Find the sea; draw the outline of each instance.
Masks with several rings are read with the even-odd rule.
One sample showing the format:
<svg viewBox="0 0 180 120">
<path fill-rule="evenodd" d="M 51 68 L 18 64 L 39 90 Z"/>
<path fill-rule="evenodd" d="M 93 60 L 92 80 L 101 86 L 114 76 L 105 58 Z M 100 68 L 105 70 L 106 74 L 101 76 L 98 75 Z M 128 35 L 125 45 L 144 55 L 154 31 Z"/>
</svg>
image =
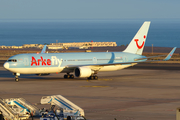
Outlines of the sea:
<svg viewBox="0 0 180 120">
<path fill-rule="evenodd" d="M 145 20 L 137 19 L 91 19 L 80 20 L 78 19 L 74 20 L 66 19 L 68 20 L 62 19 L 64 20 L 0 20 L 0 46 L 4 45 L 7 46 L 21 46 L 24 44 L 47 44 L 59 42 L 61 43 L 70 42 L 92 42 L 90 41 L 97 42 L 116 42 L 118 46 L 124 45 L 128 45 Z M 180 19 L 152 19 L 151 22 L 150 28 L 148 33 L 146 42 L 144 46 L 165 47 L 180 47 Z"/>
</svg>

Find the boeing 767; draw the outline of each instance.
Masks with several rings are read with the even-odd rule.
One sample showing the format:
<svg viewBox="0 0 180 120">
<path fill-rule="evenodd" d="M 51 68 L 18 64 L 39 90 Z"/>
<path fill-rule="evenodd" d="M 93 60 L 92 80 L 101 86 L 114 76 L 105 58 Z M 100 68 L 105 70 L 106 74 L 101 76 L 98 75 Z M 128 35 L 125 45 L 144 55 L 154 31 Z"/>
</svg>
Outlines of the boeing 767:
<svg viewBox="0 0 180 120">
<path fill-rule="evenodd" d="M 37 54 L 21 54 L 15 55 L 9 58 L 4 64 L 4 68 L 14 73 L 15 77 L 15 81 L 19 81 L 19 78 L 20 74 L 36 74 L 43 75 L 53 73 L 66 73 L 63 78 L 74 78 L 74 76 L 81 78 L 96 79 L 98 79 L 98 76 L 96 74 L 100 71 L 113 71 L 123 69 L 137 64 L 143 62 L 153 62 L 153 60 L 149 60 L 147 59 L 152 57 L 150 57 L 142 56 L 142 54 L 147 36 L 148 31 L 149 29 L 150 23 L 151 22 L 147 21 L 143 23 L 143 24 L 139 30 L 125 50 L 121 52 L 102 52 L 80 53 L 46 53 L 46 47 L 45 45 L 41 53 Z M 164 60 L 169 60 L 174 52 L 176 48 L 176 46 L 167 56 Z M 156 56 L 151 56 L 154 57 L 158 57 Z M 74 75 L 73 74 L 69 73 L 74 73 Z"/>
</svg>

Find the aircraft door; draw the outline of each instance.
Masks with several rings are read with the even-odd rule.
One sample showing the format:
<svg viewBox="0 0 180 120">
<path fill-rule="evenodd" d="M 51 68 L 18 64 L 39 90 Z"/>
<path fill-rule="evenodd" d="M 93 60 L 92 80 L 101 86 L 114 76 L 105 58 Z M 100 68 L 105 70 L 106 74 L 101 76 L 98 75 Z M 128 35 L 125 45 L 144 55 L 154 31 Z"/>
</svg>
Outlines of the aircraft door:
<svg viewBox="0 0 180 120">
<path fill-rule="evenodd" d="M 61 59 L 57 62 L 59 62 L 58 65 L 59 63 L 58 67 L 59 71 L 62 71 L 63 69 L 63 67 L 61 67 L 63 60 L 64 59 Z"/>
<path fill-rule="evenodd" d="M 93 63 L 96 64 L 97 64 L 97 58 L 95 57 L 93 57 Z"/>
<path fill-rule="evenodd" d="M 123 58 L 124 62 L 128 62 L 128 59 L 125 55 Z"/>
<path fill-rule="evenodd" d="M 24 65 L 27 66 L 29 65 L 29 61 L 28 58 L 24 58 Z"/>
</svg>

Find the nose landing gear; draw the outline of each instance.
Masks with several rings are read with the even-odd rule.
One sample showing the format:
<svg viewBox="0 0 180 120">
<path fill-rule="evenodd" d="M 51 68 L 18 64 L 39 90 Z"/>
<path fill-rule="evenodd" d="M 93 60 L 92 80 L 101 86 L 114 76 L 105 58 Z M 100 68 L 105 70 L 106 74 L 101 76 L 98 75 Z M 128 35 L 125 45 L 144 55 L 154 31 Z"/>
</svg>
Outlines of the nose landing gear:
<svg viewBox="0 0 180 120">
<path fill-rule="evenodd" d="M 18 82 L 19 80 L 18 76 L 15 76 L 15 81 Z"/>
<path fill-rule="evenodd" d="M 13 73 L 14 76 L 15 74 L 15 81 L 18 82 L 19 80 L 20 73 Z"/>
</svg>

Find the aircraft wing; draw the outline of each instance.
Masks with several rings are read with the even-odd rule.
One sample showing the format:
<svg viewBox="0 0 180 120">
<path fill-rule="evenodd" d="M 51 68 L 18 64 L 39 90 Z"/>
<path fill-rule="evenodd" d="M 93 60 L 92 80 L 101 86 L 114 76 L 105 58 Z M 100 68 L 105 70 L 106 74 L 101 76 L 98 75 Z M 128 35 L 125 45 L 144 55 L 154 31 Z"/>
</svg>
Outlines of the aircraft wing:
<svg viewBox="0 0 180 120">
<path fill-rule="evenodd" d="M 131 62 L 127 62 L 115 63 L 101 64 L 93 64 L 79 65 L 68 65 L 64 67 L 68 68 L 74 68 L 84 66 L 103 66 L 118 65 L 128 64 L 137 63 L 143 63 L 147 62 L 145 63 L 150 62 L 165 61 L 169 60 L 172 56 L 174 52 L 176 49 L 176 47 L 174 47 L 168 55 L 167 55 L 165 59 L 161 60 L 149 60 L 143 61 L 139 61 L 138 62 L 136 58 L 136 61 Z M 140 59 L 142 58 L 138 59 L 139 60 L 141 60 L 149 58 L 151 57 L 145 57 L 147 58 L 144 58 Z M 158 56 L 151 56 L 154 57 L 160 57 Z M 159 56 L 163 56 L 165 55 L 161 55 Z"/>
</svg>

